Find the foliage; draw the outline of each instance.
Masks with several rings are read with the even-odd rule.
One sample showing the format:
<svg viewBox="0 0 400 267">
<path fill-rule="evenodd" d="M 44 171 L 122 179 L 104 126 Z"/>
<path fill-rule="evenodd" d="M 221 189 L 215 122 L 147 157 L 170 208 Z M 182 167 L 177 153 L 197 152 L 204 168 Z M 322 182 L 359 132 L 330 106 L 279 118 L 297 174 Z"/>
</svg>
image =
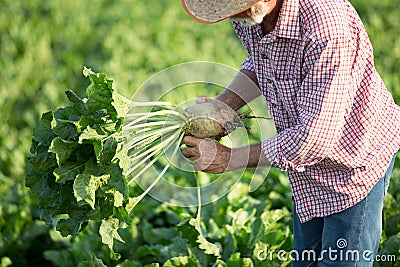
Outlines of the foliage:
<svg viewBox="0 0 400 267">
<path fill-rule="evenodd" d="M 153 74 L 169 66 L 188 61 L 198 60 L 219 62 L 239 68 L 245 54 L 228 21 L 210 25 L 202 25 L 192 20 L 183 12 L 179 1 L 162 0 L 132 1 L 113 1 L 101 0 L 93 1 L 61 0 L 43 1 L 39 0 L 23 1 L 1 0 L 0 16 L 0 65 L 2 72 L 0 112 L 3 120 L 0 131 L 0 266 L 208 266 L 279 266 L 287 264 L 276 259 L 260 261 L 256 258 L 266 249 L 290 250 L 292 239 L 290 224 L 291 197 L 286 175 L 276 170 L 271 170 L 266 181 L 254 192 L 247 192 L 251 171 L 246 172 L 245 176 L 229 194 L 216 202 L 203 207 L 200 228 L 196 228 L 189 222 L 195 215 L 196 209 L 168 206 L 148 197 L 137 208 L 129 227 L 119 229 L 117 233 L 126 243 L 116 240 L 112 244 L 116 253 L 121 255 L 119 260 L 112 260 L 108 246 L 103 244 L 99 232 L 100 228 L 111 236 L 117 234 L 98 223 L 91 223 L 76 237 L 63 237 L 51 227 L 41 222 L 38 208 L 40 200 L 31 195 L 23 184 L 33 129 L 43 112 L 65 105 L 65 90 L 69 88 L 85 88 L 87 84 L 80 73 L 84 65 L 106 73 L 115 78 L 116 89 L 126 96 L 131 96 L 140 85 Z M 400 103 L 399 76 L 400 56 L 398 8 L 395 1 L 383 0 L 352 0 L 365 24 L 373 45 L 376 58 L 376 66 L 396 101 Z M 398 159 L 393 173 L 391 185 L 385 202 L 384 229 L 380 254 L 400 254 L 400 186 L 400 164 Z M 197 97 L 196 90 L 187 90 L 178 97 L 177 102 Z M 190 183 L 183 177 L 175 176 L 175 180 L 183 184 Z M 206 91 L 209 95 L 216 95 L 217 89 Z M 215 244 L 212 250 L 203 245 L 209 243 Z M 198 230 L 202 231 L 204 239 L 199 240 Z M 393 266 L 393 263 L 380 263 L 381 266 Z M 77 95 L 84 95 L 84 91 L 76 90 Z"/>
<path fill-rule="evenodd" d="M 26 184 L 31 190 L 34 196 L 38 198 L 38 207 L 42 210 L 41 218 L 49 224 L 55 224 L 58 231 L 65 237 L 69 235 L 76 236 L 87 224 L 89 220 L 103 220 L 99 231 L 104 243 L 109 245 L 112 252 L 113 243 L 114 239 L 122 241 L 116 231 L 120 225 L 119 220 L 129 216 L 122 205 L 128 203 L 128 188 L 123 169 L 120 162 L 125 162 L 122 151 L 122 127 L 125 111 L 129 107 L 129 102 L 115 92 L 112 85 L 112 80 L 107 78 L 106 74 L 96 74 L 85 68 L 84 75 L 90 77 L 91 83 L 86 90 L 86 98 L 82 99 L 71 90 L 65 91 L 71 105 L 44 113 L 33 132 L 31 151 L 33 155 L 28 157 Z"/>
</svg>

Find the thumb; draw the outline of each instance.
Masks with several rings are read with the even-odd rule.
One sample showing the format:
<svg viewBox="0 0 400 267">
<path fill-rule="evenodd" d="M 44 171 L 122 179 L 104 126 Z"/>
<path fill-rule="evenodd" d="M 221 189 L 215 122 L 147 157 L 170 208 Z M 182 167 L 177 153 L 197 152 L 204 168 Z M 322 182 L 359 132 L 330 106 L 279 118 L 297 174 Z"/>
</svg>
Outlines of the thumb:
<svg viewBox="0 0 400 267">
<path fill-rule="evenodd" d="M 199 96 L 196 100 L 195 102 L 198 104 L 199 104 L 203 103 L 208 102 L 208 98 L 205 96 Z"/>
</svg>

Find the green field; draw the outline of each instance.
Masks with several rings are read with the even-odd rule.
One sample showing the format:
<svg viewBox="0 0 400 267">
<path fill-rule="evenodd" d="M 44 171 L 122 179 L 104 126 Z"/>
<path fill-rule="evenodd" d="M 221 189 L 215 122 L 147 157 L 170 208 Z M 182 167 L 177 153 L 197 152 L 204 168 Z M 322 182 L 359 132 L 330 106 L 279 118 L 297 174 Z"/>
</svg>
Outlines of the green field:
<svg viewBox="0 0 400 267">
<path fill-rule="evenodd" d="M 109 1 L 105 0 L 83 1 L 74 0 L 28 1 L 0 0 L 0 66 L 1 72 L 0 95 L 0 114 L 5 121 L 0 128 L 0 267 L 11 266 L 146 266 L 282 266 L 290 263 L 276 258 L 261 261 L 257 256 L 265 249 L 290 251 L 292 243 L 291 216 L 291 197 L 286 175 L 278 170 L 270 170 L 268 177 L 256 191 L 249 193 L 249 183 L 252 176 L 251 170 L 245 172 L 244 177 L 231 192 L 214 203 L 203 206 L 201 226 L 209 246 L 205 247 L 196 242 L 196 234 L 186 221 L 196 216 L 196 208 L 186 208 L 166 205 L 147 196 L 136 209 L 130 225 L 118 232 L 126 243 L 115 241 L 114 249 L 120 256 L 117 260 L 102 242 L 98 223 L 90 223 L 78 236 L 64 238 L 52 227 L 41 221 L 36 201 L 24 184 L 26 166 L 33 130 L 42 113 L 66 105 L 65 90 L 73 89 L 82 95 L 89 81 L 81 75 L 84 65 L 98 72 L 104 72 L 114 79 L 116 89 L 128 98 L 151 76 L 173 65 L 193 61 L 207 61 L 221 63 L 238 69 L 246 54 L 228 21 L 208 26 L 191 20 L 182 10 L 180 1 L 164 0 Z M 396 1 L 382 0 L 352 0 L 365 24 L 374 48 L 377 68 L 396 101 L 400 105 L 400 14 Z M 400 159 L 395 166 L 384 209 L 384 230 L 380 251 L 380 255 L 397 255 L 397 262 L 381 263 L 377 266 L 400 266 Z M 185 90 L 177 101 L 196 98 L 201 90 Z M 205 92 L 215 96 L 221 88 L 211 87 Z M 185 177 L 171 177 L 186 185 Z M 160 98 L 156 93 L 149 98 Z"/>
</svg>

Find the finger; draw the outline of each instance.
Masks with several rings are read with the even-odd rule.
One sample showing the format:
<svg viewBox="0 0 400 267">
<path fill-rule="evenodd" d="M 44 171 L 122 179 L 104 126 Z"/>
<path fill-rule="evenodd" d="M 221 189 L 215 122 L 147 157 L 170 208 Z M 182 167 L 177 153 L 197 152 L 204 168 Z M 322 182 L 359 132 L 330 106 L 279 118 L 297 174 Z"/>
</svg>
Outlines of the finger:
<svg viewBox="0 0 400 267">
<path fill-rule="evenodd" d="M 208 98 L 205 96 L 200 96 L 196 99 L 196 103 L 199 104 L 207 102 Z"/>
<path fill-rule="evenodd" d="M 219 105 L 223 104 L 221 105 L 226 105 L 225 103 L 215 98 L 209 98 L 205 96 L 200 96 L 196 99 L 196 103 L 198 104 L 205 103 L 214 103 L 218 105 L 219 103 Z"/>
<path fill-rule="evenodd" d="M 200 144 L 201 139 L 199 139 L 193 136 L 185 135 L 187 136 L 184 136 L 181 143 L 191 147 L 198 147 L 199 142 Z"/>
<path fill-rule="evenodd" d="M 190 147 L 182 149 L 182 154 L 187 158 L 191 160 L 194 159 L 198 159 L 201 155 L 200 151 L 196 148 L 188 148 Z"/>
</svg>

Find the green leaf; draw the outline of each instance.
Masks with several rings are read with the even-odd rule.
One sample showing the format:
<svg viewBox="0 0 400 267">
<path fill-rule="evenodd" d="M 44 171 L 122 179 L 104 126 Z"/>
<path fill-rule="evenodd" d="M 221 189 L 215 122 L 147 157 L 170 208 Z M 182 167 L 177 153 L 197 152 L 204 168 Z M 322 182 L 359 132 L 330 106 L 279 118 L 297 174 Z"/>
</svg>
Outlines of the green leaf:
<svg viewBox="0 0 400 267">
<path fill-rule="evenodd" d="M 5 267 L 12 266 L 12 262 L 10 258 L 6 256 L 5 256 L 1 258 L 0 265 L 1 267 Z"/>
<path fill-rule="evenodd" d="M 43 256 L 45 257 L 44 258 L 53 263 L 54 266 L 73 266 L 73 258 L 72 260 L 71 255 L 68 251 L 64 250 L 45 250 Z"/>
<path fill-rule="evenodd" d="M 122 195 L 127 196 L 128 194 L 128 187 L 127 183 L 126 178 L 123 174 L 122 170 L 119 166 L 119 162 L 117 161 L 116 161 L 107 166 L 102 166 L 98 168 L 104 173 L 106 173 L 110 175 L 110 179 L 106 187 L 108 189 L 114 189 L 120 192 Z"/>
<path fill-rule="evenodd" d="M 41 191 L 41 179 L 43 175 L 38 173 L 34 171 L 30 165 L 28 165 L 28 168 L 26 174 L 25 181 L 25 185 L 30 188 L 31 192 L 34 194 L 39 194 Z"/>
<path fill-rule="evenodd" d="M 85 167 L 85 163 L 79 162 L 64 162 L 61 166 L 55 169 L 53 173 L 56 179 L 55 181 L 58 183 L 64 183 L 67 181 L 72 181 L 76 178 L 78 174 L 80 174 L 84 171 Z"/>
<path fill-rule="evenodd" d="M 128 214 L 131 214 L 132 211 L 142 198 L 139 196 L 137 197 L 129 197 L 128 202 L 128 204 L 126 206 L 126 210 Z"/>
<path fill-rule="evenodd" d="M 227 267 L 253 267 L 254 265 L 251 259 L 249 258 L 241 258 L 240 252 L 237 252 L 230 257 L 226 264 Z"/>
<path fill-rule="evenodd" d="M 74 151 L 80 145 L 75 142 L 68 141 L 64 140 L 59 137 L 53 139 L 49 148 L 49 152 L 56 154 L 56 157 L 58 165 L 60 165 L 69 158 Z"/>
<path fill-rule="evenodd" d="M 53 223 L 58 220 L 57 228 L 64 236 L 78 234 L 87 224 L 88 220 L 100 221 L 111 216 L 115 216 L 125 223 L 131 221 L 124 207 L 127 201 L 128 189 L 126 178 L 121 167 L 125 167 L 126 157 L 121 151 L 123 143 L 121 135 L 124 114 L 118 114 L 119 111 L 123 111 L 129 103 L 124 97 L 118 95 L 112 87 L 113 81 L 104 74 L 96 74 L 85 68 L 84 72 L 90 77 L 91 84 L 87 89 L 87 98 L 81 98 L 70 89 L 65 92 L 70 105 L 43 114 L 33 132 L 31 148 L 32 155 L 28 160 L 25 182 L 38 201 L 38 206 L 41 210 L 43 219 L 49 224 Z M 112 257 L 117 259 L 117 254 L 112 253 Z M 117 157 L 122 156 L 122 162 Z"/>
<path fill-rule="evenodd" d="M 67 218 L 69 219 L 62 219 L 58 221 L 56 228 L 56 230 L 60 232 L 63 237 L 67 237 L 69 235 L 75 236 L 79 233 L 81 226 L 81 222 L 77 220 L 72 218 Z"/>
<path fill-rule="evenodd" d="M 88 219 L 96 221 L 100 221 L 113 215 L 116 217 L 120 218 L 122 215 L 120 217 L 118 211 L 114 212 L 114 207 L 113 203 L 110 199 L 102 197 L 97 200 L 95 204 L 95 209 L 90 210 L 87 214 Z M 118 215 L 119 216 L 116 216 L 114 215 Z"/>
<path fill-rule="evenodd" d="M 116 110 L 118 115 L 122 118 L 125 117 L 125 113 L 126 115 L 130 107 L 130 101 L 121 95 L 120 95 L 114 91 L 113 94 L 113 100 L 112 104 Z"/>
<path fill-rule="evenodd" d="M 84 142 L 87 141 L 100 141 L 103 139 L 103 135 L 99 134 L 95 129 L 89 126 L 80 134 L 79 139 L 79 143 L 92 143 L 90 142 Z"/>
<path fill-rule="evenodd" d="M 97 74 L 93 72 L 89 69 L 85 68 L 83 72 L 85 76 L 89 77 L 92 83 L 87 87 L 86 92 L 87 97 L 88 95 L 87 105 L 90 112 L 94 113 L 98 110 L 105 109 L 113 121 L 117 121 L 118 114 L 116 110 L 112 104 L 113 100 L 113 92 L 114 90 L 112 86 L 113 82 L 113 79 L 108 79 L 106 74 L 102 73 L 97 73 Z"/>
<path fill-rule="evenodd" d="M 380 254 L 387 255 L 400 255 L 400 233 L 397 233 L 397 234 L 390 236 L 387 240 L 383 242 L 382 247 L 383 248 Z"/>
<path fill-rule="evenodd" d="M 105 165 L 109 165 L 114 157 L 115 156 L 118 144 L 117 140 L 113 137 L 106 139 L 102 148 L 100 159 L 100 163 Z"/>
<path fill-rule="evenodd" d="M 149 222 L 145 221 L 143 223 L 143 240 L 147 243 L 151 245 L 164 244 L 170 244 L 172 239 L 177 235 L 176 231 L 172 228 L 164 227 L 156 227 L 152 225 Z"/>
<path fill-rule="evenodd" d="M 260 217 L 258 216 L 251 226 L 251 233 L 249 237 L 248 246 L 252 247 L 263 238 L 265 231 L 265 227 Z"/>
<path fill-rule="evenodd" d="M 53 120 L 53 113 L 54 112 L 50 111 L 49 112 L 43 113 L 40 120 L 34 129 L 33 134 L 33 140 L 36 141 L 41 144 L 45 144 L 50 145 L 50 144 L 52 140 L 56 135 L 52 132 L 51 127 L 52 129 L 51 125 Z"/>
<path fill-rule="evenodd" d="M 117 207 L 121 207 L 123 206 L 124 196 L 123 194 L 118 191 L 115 191 L 114 194 L 114 206 Z"/>
<path fill-rule="evenodd" d="M 69 90 L 65 91 L 66 94 L 68 99 L 73 103 L 73 107 L 81 114 L 84 115 L 88 115 L 89 113 L 88 108 L 86 104 L 75 92 L 71 90 Z"/>
<path fill-rule="evenodd" d="M 126 171 L 129 170 L 129 162 L 128 157 L 122 146 L 124 146 L 120 143 L 119 143 L 115 156 L 118 160 L 118 162 L 120 169 L 124 171 L 124 175 Z"/>
<path fill-rule="evenodd" d="M 58 109 L 54 112 L 54 116 L 55 120 L 52 123 L 52 129 L 55 134 L 59 137 L 64 140 L 74 140 L 78 137 L 79 133 L 78 132 L 77 123 L 80 119 L 80 115 L 75 113 L 77 112 L 70 106 L 67 107 Z"/>
<path fill-rule="evenodd" d="M 88 162 L 91 161 L 96 162 L 95 157 L 94 148 L 92 144 L 79 144 L 79 146 L 71 156 L 72 157 L 73 156 L 74 158 L 75 159 L 70 161 L 84 162 Z"/>
<path fill-rule="evenodd" d="M 189 220 L 183 220 L 178 226 L 178 230 L 182 237 L 188 241 L 189 245 L 190 245 L 193 247 L 197 246 L 197 237 L 199 233 L 198 232 L 195 228 L 194 226 L 189 223 Z"/>
<path fill-rule="evenodd" d="M 81 116 L 82 115 L 78 113 L 76 109 L 75 109 L 71 106 L 65 106 L 67 107 L 60 108 L 55 111 L 54 112 L 54 119 L 57 120 L 74 123 L 76 123 L 80 120 Z M 52 125 L 54 128 L 54 121 L 53 119 Z"/>
<path fill-rule="evenodd" d="M 53 132 L 59 137 L 65 140 L 73 140 L 79 136 L 78 131 L 75 123 L 70 121 L 64 120 L 56 119 L 56 124 L 54 128 L 53 127 Z"/>
<path fill-rule="evenodd" d="M 58 209 L 60 205 L 60 202 L 59 185 L 54 182 L 54 176 L 49 174 L 46 174 L 41 177 L 40 184 L 40 191 L 38 196 L 39 202 L 39 207 L 46 210 L 50 210 L 51 213 L 53 209 Z"/>
<path fill-rule="evenodd" d="M 108 218 L 110 219 L 103 220 L 100 226 L 99 232 L 102 238 L 102 242 L 108 246 L 111 252 L 111 257 L 115 259 L 119 259 L 120 255 L 114 252 L 113 247 L 114 243 L 114 239 L 123 243 L 124 243 L 124 241 L 117 232 L 119 228 L 119 220 L 116 218 Z"/>
<path fill-rule="evenodd" d="M 205 238 L 201 232 L 200 223 L 199 218 L 193 218 L 189 220 L 189 224 L 193 226 L 197 230 L 198 234 L 196 242 L 199 244 L 199 248 L 203 250 L 205 254 L 217 256 L 215 257 L 221 257 L 221 252 L 222 248 L 221 248 L 220 244 L 216 243 L 216 244 L 210 242 Z"/>
<path fill-rule="evenodd" d="M 287 211 L 283 210 L 284 209 L 280 209 L 278 210 L 274 210 L 268 211 L 268 210 L 264 212 L 261 216 L 261 218 L 266 230 L 269 229 L 273 228 L 271 227 L 276 227 L 276 223 L 280 220 L 286 215 L 287 215 Z"/>
<path fill-rule="evenodd" d="M 107 174 L 97 176 L 89 174 L 91 170 L 85 170 L 85 172 L 76 176 L 73 187 L 75 196 L 78 202 L 85 202 L 91 206 L 94 210 L 95 200 L 95 193 L 98 188 L 107 183 L 111 175 Z"/>
<path fill-rule="evenodd" d="M 34 156 L 28 157 L 28 159 L 33 169 L 38 173 L 46 173 L 52 170 L 53 170 L 53 168 L 57 167 L 57 163 L 55 154 L 46 152 L 44 152 L 38 154 Z"/>
<path fill-rule="evenodd" d="M 221 257 L 221 251 L 222 249 L 220 245 L 216 243 L 216 244 L 210 242 L 202 235 L 198 235 L 197 242 L 198 244 L 199 242 L 199 248 L 203 250 L 205 254 L 212 255 L 217 257 Z"/>
<path fill-rule="evenodd" d="M 234 205 L 235 206 L 240 206 L 244 198 L 245 199 L 247 197 L 250 189 L 250 186 L 247 184 L 241 183 L 237 183 L 239 184 L 235 185 L 234 190 L 232 190 L 228 193 L 227 198 L 230 204 Z"/>
<path fill-rule="evenodd" d="M 99 134 L 98 133 L 97 131 L 89 126 L 80 134 L 79 139 L 79 143 L 82 144 L 93 144 L 94 149 L 97 161 L 97 162 L 101 162 L 100 161 L 102 150 L 103 149 L 102 142 L 103 136 Z"/>
<path fill-rule="evenodd" d="M 97 258 L 95 255 L 96 254 L 91 254 L 91 260 L 89 261 L 83 261 L 78 264 L 78 267 L 107 267 L 103 262 L 102 260 Z"/>
<path fill-rule="evenodd" d="M 192 258 L 188 256 L 180 256 L 178 257 L 174 257 L 165 262 L 163 266 L 166 267 L 201 267 L 201 266 L 199 262 L 196 258 Z"/>
<path fill-rule="evenodd" d="M 137 261 L 131 260 L 126 259 L 126 260 L 116 266 L 117 267 L 142 267 L 142 264 L 141 263 Z"/>
<path fill-rule="evenodd" d="M 236 249 L 234 240 L 231 232 L 228 232 L 227 236 L 224 238 L 222 254 L 222 258 L 226 260 L 227 259 L 233 254 L 235 253 Z"/>
<path fill-rule="evenodd" d="M 250 232 L 251 229 L 251 221 L 252 223 L 255 219 L 254 218 L 256 213 L 256 209 L 253 209 L 251 212 L 243 209 L 242 208 L 238 210 L 233 214 L 232 224 L 233 230 L 233 231 L 237 231 L 243 229 L 243 228 Z"/>
<path fill-rule="evenodd" d="M 97 124 L 95 123 L 101 124 L 102 122 L 96 119 L 91 115 L 82 115 L 80 119 L 76 124 L 80 130 L 80 132 L 81 132 L 89 126 L 92 125 Z"/>
</svg>

